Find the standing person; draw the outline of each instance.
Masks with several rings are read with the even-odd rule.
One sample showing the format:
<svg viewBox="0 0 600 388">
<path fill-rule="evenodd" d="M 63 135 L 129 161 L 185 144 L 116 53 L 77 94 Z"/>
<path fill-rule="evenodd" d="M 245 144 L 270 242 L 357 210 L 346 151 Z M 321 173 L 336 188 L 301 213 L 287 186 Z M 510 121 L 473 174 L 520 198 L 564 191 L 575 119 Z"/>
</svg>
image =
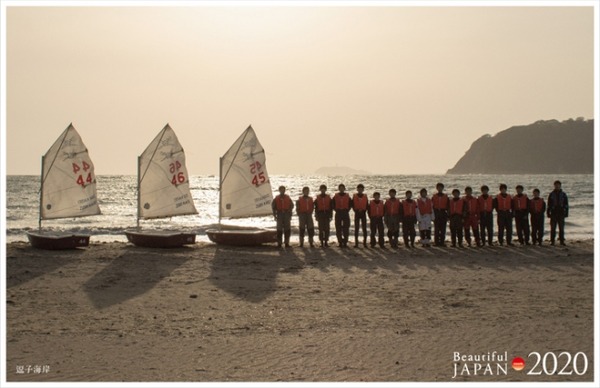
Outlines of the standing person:
<svg viewBox="0 0 600 388">
<path fill-rule="evenodd" d="M 494 207 L 493 202 L 493 197 L 489 195 L 489 187 L 486 185 L 481 185 L 481 194 L 478 198 L 478 205 L 480 225 L 480 233 L 482 245 L 486 245 L 486 236 L 489 247 L 493 245 L 493 211 Z"/>
<path fill-rule="evenodd" d="M 540 190 L 536 188 L 533 191 L 533 197 L 529 202 L 529 209 L 531 221 L 532 242 L 535 246 L 535 244 L 542 245 L 542 243 L 544 232 L 544 224 L 545 220 L 546 204 L 540 196 Z"/>
<path fill-rule="evenodd" d="M 326 192 L 328 187 L 324 184 L 319 187 L 320 194 L 315 197 L 315 219 L 317 220 L 319 229 L 319 239 L 321 247 L 328 247 L 328 243 L 330 232 L 330 224 L 332 217 L 332 199 Z"/>
<path fill-rule="evenodd" d="M 390 244 L 392 248 L 398 248 L 398 243 L 400 228 L 401 206 L 401 202 L 396 197 L 396 189 L 389 189 L 389 198 L 385 202 L 384 209 L 384 220 L 388 230 L 388 233 L 387 233 Z"/>
<path fill-rule="evenodd" d="M 416 235 L 415 228 L 416 220 L 416 213 L 417 203 L 412 198 L 412 193 L 409 189 L 405 194 L 406 195 L 406 199 L 402 201 L 402 224 L 403 240 L 406 247 L 414 247 L 414 243 Z M 410 240 L 410 246 L 409 243 L 409 238 Z"/>
<path fill-rule="evenodd" d="M 349 233 L 350 221 L 349 211 L 351 206 L 351 200 L 349 195 L 345 191 L 345 185 L 341 183 L 338 187 L 338 193 L 335 194 L 333 200 L 333 207 L 335 211 L 335 224 L 337 240 L 340 247 L 347 247 Z"/>
<path fill-rule="evenodd" d="M 282 247 L 282 238 L 285 234 L 285 247 L 290 247 L 289 243 L 291 231 L 291 222 L 292 212 L 294 205 L 290 197 L 285 193 L 286 189 L 285 186 L 280 186 L 279 191 L 280 195 L 276 196 L 272 202 L 272 209 L 274 217 L 277 223 L 277 235 L 278 247 Z"/>
<path fill-rule="evenodd" d="M 502 184 L 499 186 L 500 192 L 493 201 L 497 214 L 498 236 L 498 241 L 501 246 L 504 242 L 504 234 L 506 231 L 506 237 L 507 245 L 512 246 L 512 220 L 513 216 L 512 197 L 507 192 L 507 184 Z"/>
<path fill-rule="evenodd" d="M 513 198 L 513 205 L 516 229 L 518 240 L 521 245 L 530 245 L 529 241 L 530 237 L 529 212 L 529 198 L 523 192 L 524 189 L 522 185 L 517 185 L 516 188 L 517 194 Z"/>
<path fill-rule="evenodd" d="M 434 223 L 435 227 L 434 234 L 434 242 L 436 246 L 445 246 L 446 228 L 448 219 L 449 203 L 449 199 L 447 195 L 443 193 L 444 188 L 444 184 L 437 182 L 436 187 L 437 193 L 433 195 L 432 200 L 434 212 Z"/>
<path fill-rule="evenodd" d="M 373 192 L 373 198 L 369 204 L 368 213 L 370 220 L 370 231 L 371 239 L 370 243 L 371 247 L 375 247 L 376 243 L 376 235 L 378 235 L 378 242 L 380 247 L 384 249 L 384 226 L 383 222 L 384 212 L 384 203 L 380 199 L 380 192 Z"/>
<path fill-rule="evenodd" d="M 430 247 L 431 239 L 431 226 L 434 219 L 433 209 L 433 205 L 431 199 L 427 197 L 427 191 L 424 187 L 420 191 L 420 196 L 417 201 L 417 205 L 416 214 L 419 226 L 420 237 L 420 241 L 423 247 Z"/>
<path fill-rule="evenodd" d="M 296 209 L 299 220 L 299 246 L 303 247 L 305 233 L 307 230 L 310 247 L 314 247 L 314 223 L 312 218 L 315 204 L 313 198 L 309 195 L 310 191 L 309 187 L 303 187 L 302 191 L 303 195 L 298 198 L 296 205 Z"/>
<path fill-rule="evenodd" d="M 367 246 L 367 227 L 366 223 L 368 202 L 369 202 L 367 195 L 363 194 L 364 190 L 364 185 L 360 183 L 357 187 L 357 193 L 354 194 L 351 203 L 351 207 L 354 211 L 355 239 L 355 247 L 358 247 L 359 243 L 359 230 L 362 223 L 363 239 L 363 243 L 366 248 Z"/>
<path fill-rule="evenodd" d="M 471 247 L 471 230 L 472 230 L 476 245 L 479 247 L 481 246 L 479 231 L 479 204 L 478 198 L 472 195 L 472 189 L 469 185 L 465 189 L 465 193 L 464 200 L 466 208 L 466 217 L 464 223 L 464 235 L 466 240 L 469 247 Z"/>
<path fill-rule="evenodd" d="M 554 190 L 549 194 L 547 202 L 547 215 L 550 219 L 551 229 L 551 245 L 555 245 L 556 231 L 556 227 L 558 224 L 559 232 L 559 237 L 560 245 L 566 246 L 564 232 L 565 220 L 568 216 L 569 209 L 568 200 L 566 193 L 562 191 L 562 183 L 558 180 L 554 182 Z"/>
<path fill-rule="evenodd" d="M 459 247 L 463 248 L 463 242 L 462 244 L 463 236 L 464 220 L 466 217 L 466 209 L 465 202 L 460 196 L 460 192 L 457 188 L 452 191 L 452 198 L 449 202 L 449 211 L 450 225 L 451 239 L 452 247 L 456 247 L 456 243 L 458 242 Z"/>
</svg>

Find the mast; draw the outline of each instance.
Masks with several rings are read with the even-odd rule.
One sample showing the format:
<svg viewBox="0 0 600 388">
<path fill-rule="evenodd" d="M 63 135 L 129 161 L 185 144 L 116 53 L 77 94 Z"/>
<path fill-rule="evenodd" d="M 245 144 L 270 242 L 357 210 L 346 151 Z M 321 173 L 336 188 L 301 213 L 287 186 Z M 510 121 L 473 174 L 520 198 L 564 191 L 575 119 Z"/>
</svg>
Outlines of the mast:
<svg viewBox="0 0 600 388">
<path fill-rule="evenodd" d="M 42 204 L 43 199 L 43 195 L 44 175 L 43 177 L 44 171 L 44 167 L 45 155 L 42 155 L 41 160 L 41 168 L 40 181 L 41 179 L 40 186 L 40 191 L 39 210 L 38 229 L 41 230 L 42 219 L 43 203 Z"/>
<path fill-rule="evenodd" d="M 219 160 L 219 209 L 218 213 L 219 221 L 219 225 L 221 222 L 221 216 L 222 210 L 221 212 L 222 204 L 222 192 L 221 187 L 222 183 L 221 178 L 222 180 L 222 157 L 220 157 Z"/>
<path fill-rule="evenodd" d="M 137 167 L 137 227 L 139 230 L 140 224 L 140 201 L 141 197 L 140 188 L 140 166 L 141 158 L 142 157 L 138 156 Z"/>
</svg>

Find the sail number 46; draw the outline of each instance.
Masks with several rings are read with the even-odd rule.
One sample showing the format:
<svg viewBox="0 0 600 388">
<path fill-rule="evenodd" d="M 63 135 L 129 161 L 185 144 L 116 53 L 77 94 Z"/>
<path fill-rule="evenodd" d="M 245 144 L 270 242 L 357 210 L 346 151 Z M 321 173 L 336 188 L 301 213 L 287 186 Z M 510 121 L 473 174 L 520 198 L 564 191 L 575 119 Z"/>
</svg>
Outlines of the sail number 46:
<svg viewBox="0 0 600 388">
<path fill-rule="evenodd" d="M 262 168 L 262 164 L 261 166 L 260 162 L 257 161 L 251 164 L 250 165 L 250 172 L 253 176 L 253 178 L 251 182 L 253 185 L 258 186 L 261 184 L 266 182 L 266 178 L 264 174 L 264 172 L 260 171 Z"/>
<path fill-rule="evenodd" d="M 77 164 L 76 163 L 72 163 L 73 172 L 76 176 L 81 170 L 83 170 L 83 174 L 79 174 L 75 182 L 83 187 L 85 187 L 86 183 L 89 184 L 93 183 L 92 171 L 89 172 L 87 171 L 91 169 L 91 167 L 86 161 L 82 161 L 82 165 L 81 167 Z M 87 178 L 84 179 L 85 172 L 88 172 L 87 177 Z"/>
<path fill-rule="evenodd" d="M 184 173 L 179 171 L 182 166 L 182 164 L 178 161 L 174 162 L 176 163 L 170 163 L 169 168 L 169 170 L 173 175 L 171 182 L 174 185 L 180 184 L 185 182 L 186 180 Z"/>
</svg>

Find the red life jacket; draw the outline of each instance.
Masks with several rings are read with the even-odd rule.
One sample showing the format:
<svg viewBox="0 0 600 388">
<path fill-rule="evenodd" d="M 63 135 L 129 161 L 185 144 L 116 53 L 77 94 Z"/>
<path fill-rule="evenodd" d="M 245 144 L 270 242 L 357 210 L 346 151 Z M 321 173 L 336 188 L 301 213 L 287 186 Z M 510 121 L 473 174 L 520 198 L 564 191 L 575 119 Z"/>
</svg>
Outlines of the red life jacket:
<svg viewBox="0 0 600 388">
<path fill-rule="evenodd" d="M 331 198 L 329 195 L 325 194 L 326 195 L 318 195 L 316 198 L 316 207 L 318 211 L 327 211 L 331 210 Z"/>
<path fill-rule="evenodd" d="M 467 211 L 468 211 L 470 216 L 475 216 L 479 214 L 479 211 L 478 200 L 476 197 L 472 196 L 466 196 L 463 198 L 467 207 Z"/>
<path fill-rule="evenodd" d="M 430 214 L 432 214 L 433 210 L 432 211 L 433 207 L 431 199 L 427 198 L 423 199 L 424 198 L 419 198 L 417 202 L 417 206 L 421 215 Z"/>
<path fill-rule="evenodd" d="M 358 194 L 354 194 L 352 199 L 353 203 L 353 208 L 355 211 L 360 210 L 366 211 L 367 209 L 368 203 L 368 199 L 367 195 L 363 194 L 362 196 L 358 196 Z"/>
<path fill-rule="evenodd" d="M 402 200 L 403 210 L 403 216 L 407 217 L 409 216 L 413 217 L 416 216 L 416 201 L 412 200 L 411 201 L 405 200 L 403 202 Z"/>
<path fill-rule="evenodd" d="M 341 193 L 336 193 L 334 196 L 335 206 L 335 210 L 349 210 L 350 208 L 350 198 L 349 194 L 345 193 L 344 195 L 339 194 Z"/>
<path fill-rule="evenodd" d="M 458 198 L 460 199 L 454 200 L 455 199 L 450 200 L 450 215 L 453 215 L 458 214 L 462 215 L 465 202 L 462 198 Z"/>
<path fill-rule="evenodd" d="M 297 209 L 298 213 L 312 213 L 312 212 L 314 208 L 314 202 L 312 197 L 306 196 L 308 197 L 302 196 L 300 196 L 297 203 Z"/>
<path fill-rule="evenodd" d="M 517 210 L 527 210 L 527 198 L 528 198 L 526 194 L 524 194 L 521 196 L 516 195 L 513 197 L 514 209 Z"/>
<path fill-rule="evenodd" d="M 440 195 L 436 194 L 432 195 L 433 209 L 437 210 L 444 209 L 444 210 L 448 208 L 449 197 L 445 194 Z"/>
<path fill-rule="evenodd" d="M 493 197 L 489 195 L 485 199 L 483 196 L 479 196 L 477 200 L 478 200 L 478 208 L 480 212 L 492 213 L 493 209 Z"/>
<path fill-rule="evenodd" d="M 389 216 L 398 215 L 399 215 L 400 211 L 400 201 L 394 197 L 393 201 L 391 198 L 385 201 L 385 214 Z"/>
<path fill-rule="evenodd" d="M 499 193 L 496 197 L 498 205 L 497 211 L 507 211 L 511 210 L 511 209 L 512 198 L 508 193 L 506 197 L 504 197 L 500 194 Z"/>
<path fill-rule="evenodd" d="M 541 198 L 532 198 L 530 201 L 530 211 L 533 213 L 541 213 L 543 212 L 544 200 Z"/>
<path fill-rule="evenodd" d="M 283 195 L 285 196 L 277 195 L 275 198 L 277 211 L 287 211 L 291 210 L 292 206 L 292 201 L 290 197 L 286 194 Z"/>
<path fill-rule="evenodd" d="M 369 213 L 370 217 L 382 217 L 384 214 L 384 202 L 380 200 L 379 199 L 378 204 L 375 200 L 371 200 L 369 206 Z"/>
</svg>

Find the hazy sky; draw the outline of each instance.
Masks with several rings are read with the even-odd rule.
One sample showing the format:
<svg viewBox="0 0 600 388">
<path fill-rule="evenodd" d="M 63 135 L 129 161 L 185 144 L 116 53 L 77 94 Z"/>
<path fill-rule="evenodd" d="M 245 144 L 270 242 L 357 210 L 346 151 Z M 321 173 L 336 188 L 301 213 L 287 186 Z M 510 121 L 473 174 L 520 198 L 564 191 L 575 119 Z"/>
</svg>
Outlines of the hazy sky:
<svg viewBox="0 0 600 388">
<path fill-rule="evenodd" d="M 453 166 L 479 136 L 541 119 L 594 118 L 593 7 L 127 7 L 8 7 L 7 12 L 7 166 L 7 174 L 39 174 L 40 158 L 71 121 L 90 150 L 98 174 L 135 174 L 137 157 L 168 121 L 186 150 L 190 174 L 218 174 L 218 159 L 250 123 L 267 151 L 267 165 L 272 174 L 312 173 L 321 166 L 344 165 L 381 174 L 442 173 Z"/>
</svg>

